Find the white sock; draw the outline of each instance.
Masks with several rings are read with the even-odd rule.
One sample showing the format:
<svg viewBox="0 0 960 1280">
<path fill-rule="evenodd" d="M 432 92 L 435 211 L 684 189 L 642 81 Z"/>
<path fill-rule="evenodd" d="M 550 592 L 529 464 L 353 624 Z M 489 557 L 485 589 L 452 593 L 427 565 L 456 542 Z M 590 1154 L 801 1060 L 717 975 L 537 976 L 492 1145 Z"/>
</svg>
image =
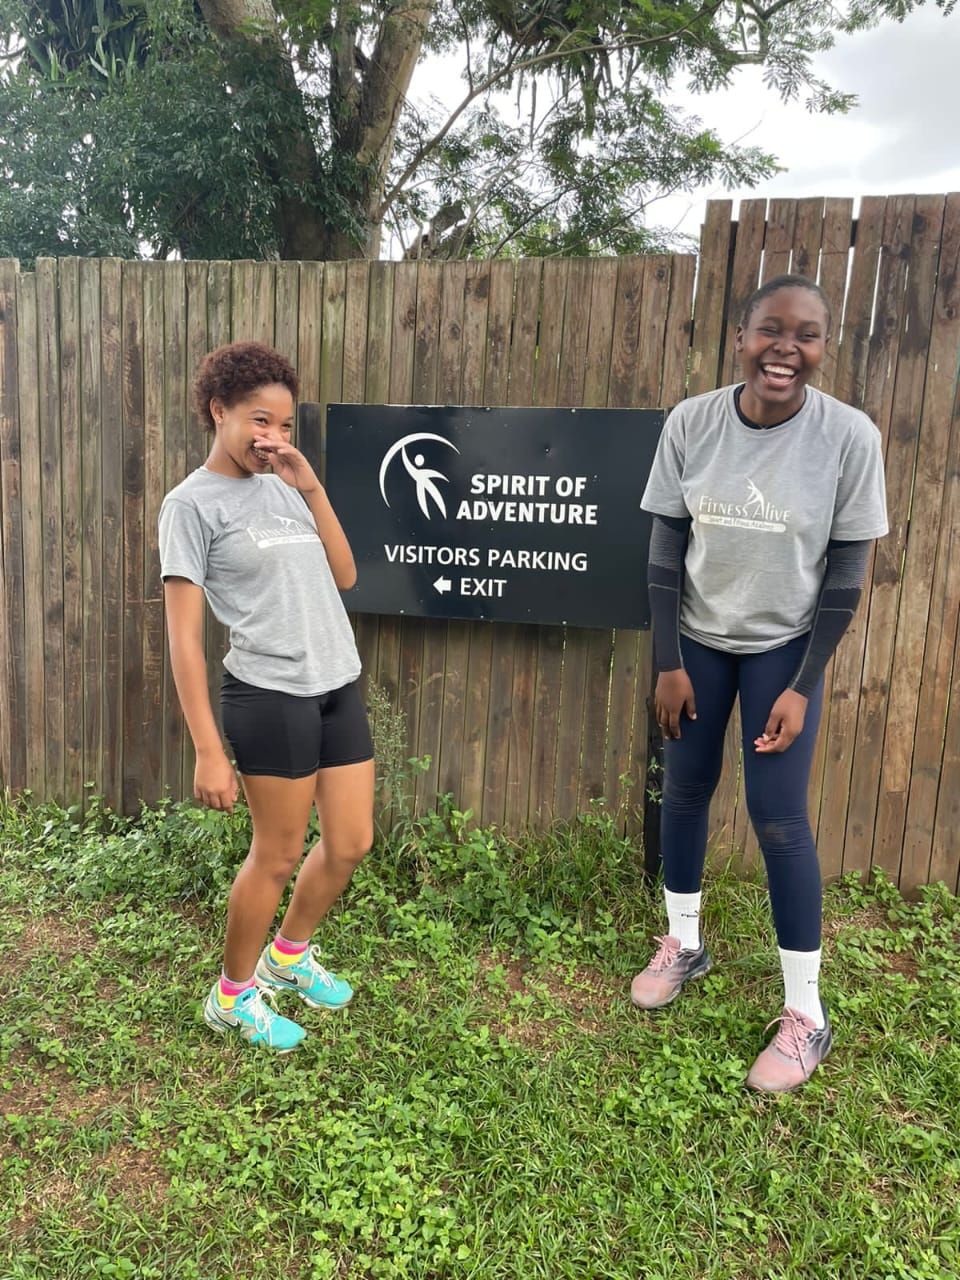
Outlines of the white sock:
<svg viewBox="0 0 960 1280">
<path fill-rule="evenodd" d="M 699 918 L 702 894 L 700 892 L 684 894 L 664 889 L 669 923 L 669 934 L 680 939 L 681 949 L 697 950 L 700 946 Z"/>
<path fill-rule="evenodd" d="M 821 956 L 821 950 L 802 952 L 779 948 L 779 952 L 783 973 L 785 994 L 784 1005 L 789 1007 L 812 1019 L 817 1028 L 823 1027 L 824 1021 L 818 985 Z"/>
</svg>

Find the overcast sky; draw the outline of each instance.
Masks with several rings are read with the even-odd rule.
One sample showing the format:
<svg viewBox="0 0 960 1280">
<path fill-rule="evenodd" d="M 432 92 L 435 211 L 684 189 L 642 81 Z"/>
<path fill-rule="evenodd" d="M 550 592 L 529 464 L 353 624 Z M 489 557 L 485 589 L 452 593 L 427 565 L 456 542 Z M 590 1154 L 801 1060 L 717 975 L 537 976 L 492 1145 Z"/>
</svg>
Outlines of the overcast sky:
<svg viewBox="0 0 960 1280">
<path fill-rule="evenodd" d="M 902 23 L 887 21 L 874 30 L 840 39 L 833 50 L 818 57 L 815 68 L 833 87 L 857 95 L 860 103 L 844 116 L 813 116 L 799 103 L 785 104 L 763 85 L 760 68 L 742 68 L 730 90 L 708 95 L 687 94 L 679 85 L 673 98 L 729 142 L 738 140 L 773 153 L 786 171 L 755 188 L 727 192 L 720 186 L 663 199 L 650 206 L 647 222 L 697 236 L 708 197 L 845 196 L 960 190 L 960 7 L 946 19 L 932 4 L 908 16 Z M 455 103 L 462 94 L 455 65 L 432 62 L 420 68 L 411 88 L 414 101 L 420 88 Z M 511 102 L 501 100 L 507 112 Z"/>
<path fill-rule="evenodd" d="M 947 18 L 931 6 L 912 14 L 901 23 L 886 22 L 874 30 L 838 40 L 836 47 L 818 59 L 818 71 L 836 88 L 857 94 L 860 103 L 844 116 L 812 116 L 799 104 L 784 105 L 762 85 L 759 68 L 743 68 L 731 90 L 708 96 L 681 95 L 677 97 L 726 140 L 738 138 L 774 153 L 787 171 L 753 189 L 725 193 L 722 187 L 664 200 L 653 207 L 651 220 L 697 234 L 707 197 L 847 196 L 960 190 L 960 106 L 957 99 L 960 74 L 960 8 Z"/>
</svg>

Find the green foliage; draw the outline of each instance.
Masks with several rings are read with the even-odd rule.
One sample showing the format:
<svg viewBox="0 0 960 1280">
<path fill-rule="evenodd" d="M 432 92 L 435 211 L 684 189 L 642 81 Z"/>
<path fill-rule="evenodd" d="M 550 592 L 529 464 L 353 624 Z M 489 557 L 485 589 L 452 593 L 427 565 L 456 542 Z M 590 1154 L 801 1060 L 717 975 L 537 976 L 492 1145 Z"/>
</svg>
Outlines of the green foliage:
<svg viewBox="0 0 960 1280">
<path fill-rule="evenodd" d="M 475 256 L 501 255 L 538 256 L 659 252 L 672 247 L 669 235 L 647 224 L 651 174 L 656 174 L 657 195 L 715 180 L 730 186 L 754 183 L 776 171 L 773 159 L 755 148 L 725 149 L 718 136 L 698 122 L 666 107 L 648 92 L 635 93 L 625 88 L 615 99 L 596 107 L 590 140 L 585 143 L 585 123 L 579 105 L 556 111 L 540 135 L 537 153 L 528 155 L 520 128 L 515 131 L 510 149 L 502 131 L 478 143 L 473 156 L 488 152 L 490 200 L 478 209 L 462 246 Z M 508 183 L 500 167 L 511 151 L 517 175 Z M 444 189 L 454 196 L 459 161 L 457 157 Z"/>
<path fill-rule="evenodd" d="M 413 784 L 416 775 L 415 771 L 422 771 L 421 762 L 406 756 L 407 737 L 406 718 L 402 710 L 395 710 L 387 690 L 371 682 L 367 686 L 366 702 L 371 733 L 375 748 L 376 782 L 375 811 L 379 836 L 384 837 L 395 823 L 400 824 L 408 820 L 411 812 Z"/>
<path fill-rule="evenodd" d="M 8 833 L 17 830 L 15 861 L 23 860 L 42 874 L 51 894 L 96 902 L 108 898 L 146 898 L 158 901 L 189 900 L 211 902 L 227 890 L 249 846 L 249 816 L 242 804 L 231 815 L 184 803 L 163 802 L 151 809 L 144 807 L 136 819 L 123 818 L 104 807 L 99 797 L 91 796 L 84 807 L 50 804 L 34 809 L 22 801 L 5 801 L 0 813 Z"/>
<path fill-rule="evenodd" d="M 701 5 L 681 0 L 542 0 L 440 0 L 433 10 L 419 51 L 460 60 L 464 98 L 455 113 L 438 103 L 414 107 L 378 69 L 390 50 L 377 49 L 393 10 L 371 0 L 336 6 L 329 0 L 275 0 L 276 29 L 240 23 L 230 40 L 215 35 L 191 0 L 0 0 L 0 42 L 10 54 L 0 71 L 0 252 L 30 261 L 39 254 L 208 257 L 283 256 L 294 243 L 316 252 L 374 252 L 380 227 L 423 255 L 630 253 L 667 247 L 669 237 L 650 222 L 658 195 L 708 182 L 749 185 L 774 172 L 776 160 L 754 148 L 728 144 L 699 121 L 664 106 L 667 88 L 680 76 L 704 91 L 728 83 L 741 64 L 761 64 L 770 87 L 785 97 L 805 96 L 813 111 L 845 111 L 851 99 L 813 75 L 811 59 L 841 32 L 859 30 L 887 16 L 903 21 L 922 0 L 870 0 L 845 7 L 806 3 Z M 397 128 L 371 156 L 363 133 L 378 118 L 396 120 Z M 305 241 L 294 233 L 308 223 L 317 233 Z M 516 95 L 516 113 L 502 108 L 505 94 Z M 953 0 L 934 0 L 947 13 Z"/>
<path fill-rule="evenodd" d="M 886 878 L 850 879 L 827 890 L 825 983 L 837 1040 L 833 1054 L 802 1092 L 773 1100 L 745 1094 L 741 1080 L 775 1010 L 780 984 L 765 892 L 758 882 L 713 874 L 704 917 L 717 967 L 694 991 L 654 1018 L 631 1009 L 625 991 L 661 918 L 658 897 L 646 891 L 617 816 L 600 804 L 565 829 L 516 841 L 477 827 L 449 801 L 419 822 L 404 816 L 377 846 L 320 936 L 325 956 L 357 986 L 356 1002 L 340 1015 L 302 1014 L 310 1034 L 301 1051 L 285 1060 L 210 1035 L 194 1014 L 219 960 L 224 892 L 248 838 L 242 809 L 234 818 L 170 804 L 121 820 L 90 799 L 85 812 L 0 800 L 0 932 L 13 986 L 0 1032 L 0 1272 L 14 1280 L 125 1278 L 356 1280 L 637 1280 L 844 1280 L 851 1276 L 933 1280 L 960 1272 L 960 1090 L 960 985 L 960 902 L 939 886 L 906 903 Z"/>
<path fill-rule="evenodd" d="M 79 0 L 31 0 L 14 8 L 5 0 L 0 11 L 7 24 L 15 24 L 22 39 L 24 59 L 45 81 L 58 82 L 79 71 L 107 81 L 130 74 L 144 63 L 149 34 L 145 4 L 123 0 Z"/>
<path fill-rule="evenodd" d="M 435 812 L 399 823 L 385 843 L 378 861 L 378 876 L 394 886 L 407 902 L 398 906 L 390 929 L 415 944 L 422 934 L 433 947 L 438 936 L 454 937 L 462 929 L 483 931 L 496 945 L 521 948 L 545 962 L 567 955 L 596 956 L 615 944 L 614 913 L 617 900 L 642 891 L 642 876 L 632 843 L 622 836 L 622 822 L 600 803 L 570 826 L 558 826 L 553 832 L 511 841 L 495 830 L 473 827 L 471 811 L 460 811 L 446 795 Z M 423 913 L 428 909 L 431 921 L 424 931 Z"/>
<path fill-rule="evenodd" d="M 0 111 L 5 119 L 0 155 L 7 181 L 0 189 L 0 255 L 31 257 L 62 254 L 138 256 L 146 246 L 159 258 L 171 254 L 208 258 L 271 257 L 278 252 L 276 214 L 284 187 L 270 175 L 269 160 L 293 128 L 293 106 L 263 65 L 242 47 L 226 56 L 207 29 L 186 13 L 151 12 L 150 45 L 120 73 L 104 76 L 90 67 L 68 67 L 52 78 L 38 75 L 36 67 L 25 60 L 0 81 Z M 337 221 L 338 198 L 319 183 L 303 193 L 323 219 Z"/>
</svg>

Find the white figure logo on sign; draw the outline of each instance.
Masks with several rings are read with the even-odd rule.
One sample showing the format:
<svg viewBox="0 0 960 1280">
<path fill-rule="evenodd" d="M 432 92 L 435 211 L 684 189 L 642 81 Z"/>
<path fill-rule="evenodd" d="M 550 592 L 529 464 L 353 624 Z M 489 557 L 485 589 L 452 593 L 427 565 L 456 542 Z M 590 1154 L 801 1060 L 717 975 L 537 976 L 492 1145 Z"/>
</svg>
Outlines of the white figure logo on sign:
<svg viewBox="0 0 960 1280">
<path fill-rule="evenodd" d="M 387 451 L 381 464 L 379 475 L 380 490 L 385 505 L 390 506 L 385 490 L 386 472 L 392 460 L 399 454 L 405 470 L 414 482 L 418 504 L 424 516 L 429 520 L 431 516 L 427 498 L 432 499 L 442 517 L 446 517 L 446 505 L 435 481 L 448 482 L 448 478 L 441 472 L 425 466 L 425 456 L 418 452 L 411 460 L 406 447 L 420 441 L 436 441 L 460 453 L 454 444 L 444 437 L 431 433 L 413 433 L 398 440 Z"/>
</svg>

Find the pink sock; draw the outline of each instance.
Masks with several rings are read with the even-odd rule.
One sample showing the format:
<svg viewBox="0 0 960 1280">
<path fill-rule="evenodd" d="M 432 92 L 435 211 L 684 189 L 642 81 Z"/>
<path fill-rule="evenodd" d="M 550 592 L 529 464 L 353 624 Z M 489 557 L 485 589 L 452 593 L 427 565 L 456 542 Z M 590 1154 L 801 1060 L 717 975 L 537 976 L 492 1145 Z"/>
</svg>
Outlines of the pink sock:
<svg viewBox="0 0 960 1280">
<path fill-rule="evenodd" d="M 273 941 L 272 945 L 280 955 L 298 956 L 304 952 L 309 946 L 309 940 L 302 942 L 291 941 L 278 932 Z"/>
<path fill-rule="evenodd" d="M 256 984 L 253 975 L 249 979 L 239 983 L 231 980 L 222 972 L 219 983 L 219 989 L 221 997 L 225 999 L 234 999 Z"/>
</svg>

